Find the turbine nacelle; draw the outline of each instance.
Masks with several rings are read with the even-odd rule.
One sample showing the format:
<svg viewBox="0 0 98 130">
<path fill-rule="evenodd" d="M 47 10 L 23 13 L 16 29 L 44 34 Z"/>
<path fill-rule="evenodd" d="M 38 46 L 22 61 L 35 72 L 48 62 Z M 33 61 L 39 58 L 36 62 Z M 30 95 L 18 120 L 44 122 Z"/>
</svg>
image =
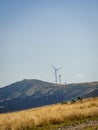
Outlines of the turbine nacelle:
<svg viewBox="0 0 98 130">
<path fill-rule="evenodd" d="M 53 69 L 57 71 L 58 70 L 63 69 L 61 68 L 55 68 L 53 65 L 52 67 Z"/>
</svg>

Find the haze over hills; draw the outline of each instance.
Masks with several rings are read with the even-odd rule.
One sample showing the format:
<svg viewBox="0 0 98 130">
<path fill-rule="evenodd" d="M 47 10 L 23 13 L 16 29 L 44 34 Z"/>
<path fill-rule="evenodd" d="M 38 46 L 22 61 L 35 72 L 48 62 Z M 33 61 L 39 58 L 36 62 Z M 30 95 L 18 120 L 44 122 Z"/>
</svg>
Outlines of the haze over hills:
<svg viewBox="0 0 98 130">
<path fill-rule="evenodd" d="M 0 113 L 12 111 L 21 110 L 46 105 L 62 102 L 67 101 L 71 101 L 69 100 L 75 99 L 78 97 L 91 97 L 98 96 L 98 82 L 81 83 L 62 85 L 58 85 L 51 83 L 34 79 L 25 79 L 21 81 L 20 81 L 4 87 L 2 88 L 0 88 Z"/>
</svg>

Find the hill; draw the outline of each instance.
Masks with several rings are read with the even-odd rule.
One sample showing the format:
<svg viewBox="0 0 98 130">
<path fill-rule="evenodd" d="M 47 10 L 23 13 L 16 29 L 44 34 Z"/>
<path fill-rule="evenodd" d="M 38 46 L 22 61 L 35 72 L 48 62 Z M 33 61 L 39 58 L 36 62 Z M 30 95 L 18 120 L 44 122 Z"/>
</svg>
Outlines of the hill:
<svg viewBox="0 0 98 130">
<path fill-rule="evenodd" d="M 65 85 L 56 85 L 52 83 L 42 81 L 33 79 L 24 79 L 24 80 L 17 82 L 2 88 L 0 88 L 0 113 L 8 112 L 13 111 L 26 109 L 36 107 L 40 107 L 40 106 L 52 104 L 60 102 L 69 101 L 78 97 L 89 97 L 98 96 L 98 93 L 91 93 L 93 92 L 97 90 L 98 90 L 98 82 L 84 83 L 71 84 Z"/>
<path fill-rule="evenodd" d="M 98 89 L 94 89 L 96 90 L 93 90 L 84 97 L 93 97 L 91 96 L 96 97 L 98 96 Z"/>
<path fill-rule="evenodd" d="M 42 107 L 36 108 L 31 109 L 17 112 L 8 113 L 4 114 L 0 114 L 0 130 L 77 130 L 75 129 L 79 130 L 87 127 L 96 126 L 96 130 L 97 130 L 98 126 L 98 98 L 92 98 L 88 99 L 84 99 L 83 98 L 82 103 L 79 100 L 73 103 L 72 102 L 62 103 L 64 104 L 60 103 L 56 104 Z M 90 129 L 93 130 L 93 129 L 94 128 Z"/>
</svg>

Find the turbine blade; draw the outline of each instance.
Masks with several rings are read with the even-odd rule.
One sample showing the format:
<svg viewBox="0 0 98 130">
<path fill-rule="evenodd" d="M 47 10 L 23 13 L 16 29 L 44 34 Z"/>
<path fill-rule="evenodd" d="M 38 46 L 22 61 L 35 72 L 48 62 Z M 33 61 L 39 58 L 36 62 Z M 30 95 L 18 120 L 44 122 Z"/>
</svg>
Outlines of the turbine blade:
<svg viewBox="0 0 98 130">
<path fill-rule="evenodd" d="M 53 65 L 52 68 L 56 70 L 56 69 Z"/>
</svg>

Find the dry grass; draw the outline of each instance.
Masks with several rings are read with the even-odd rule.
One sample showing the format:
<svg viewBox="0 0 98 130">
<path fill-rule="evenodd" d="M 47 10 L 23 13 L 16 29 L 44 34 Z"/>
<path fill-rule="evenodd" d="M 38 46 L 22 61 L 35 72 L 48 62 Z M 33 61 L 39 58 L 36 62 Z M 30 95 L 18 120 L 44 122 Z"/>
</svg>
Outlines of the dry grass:
<svg viewBox="0 0 98 130">
<path fill-rule="evenodd" d="M 29 130 L 36 126 L 43 126 L 53 124 L 57 124 L 62 122 L 66 122 L 71 120 L 75 120 L 84 119 L 90 117 L 98 116 L 98 98 L 94 98 L 90 99 L 84 99 L 82 102 L 82 103 L 78 101 L 72 104 L 73 103 L 62 104 L 64 105 L 60 104 L 52 105 L 43 107 L 39 107 L 39 108 L 32 109 L 16 112 L 4 114 L 0 114 L 0 130 Z"/>
</svg>

